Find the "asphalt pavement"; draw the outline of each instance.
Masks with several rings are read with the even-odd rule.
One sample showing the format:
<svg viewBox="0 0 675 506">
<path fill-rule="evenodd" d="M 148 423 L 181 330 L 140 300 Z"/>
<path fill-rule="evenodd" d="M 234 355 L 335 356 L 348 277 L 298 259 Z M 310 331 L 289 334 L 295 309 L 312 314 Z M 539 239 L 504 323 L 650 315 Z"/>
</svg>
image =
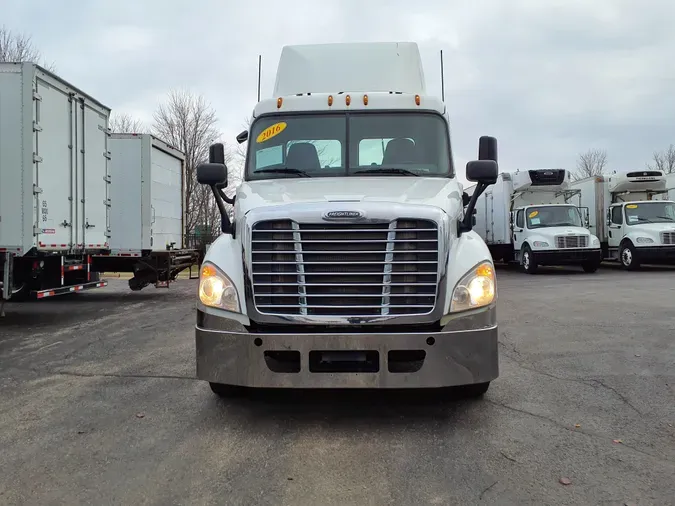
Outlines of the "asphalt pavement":
<svg viewBox="0 0 675 506">
<path fill-rule="evenodd" d="M 0 320 L 0 504 L 86 504 L 379 505 L 454 504 L 675 505 L 675 270 L 653 269 L 632 273 L 605 267 L 595 274 L 553 269 L 531 277 L 510 269 L 498 269 L 501 374 L 482 400 L 445 399 L 436 395 L 326 392 L 310 394 L 264 392 L 245 399 L 223 401 L 214 396 L 206 383 L 194 379 L 194 281 L 180 280 L 169 288 L 129 292 L 124 279 L 113 279 L 105 289 L 26 304 L 7 304 L 7 316 Z"/>
</svg>

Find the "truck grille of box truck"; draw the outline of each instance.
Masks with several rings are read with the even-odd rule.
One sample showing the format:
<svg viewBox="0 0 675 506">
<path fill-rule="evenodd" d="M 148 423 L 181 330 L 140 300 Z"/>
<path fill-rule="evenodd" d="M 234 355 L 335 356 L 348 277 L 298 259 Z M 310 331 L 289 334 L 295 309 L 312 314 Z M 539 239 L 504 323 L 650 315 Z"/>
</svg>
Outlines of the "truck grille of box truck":
<svg viewBox="0 0 675 506">
<path fill-rule="evenodd" d="M 662 244 L 675 245 L 675 231 L 669 231 L 665 232 L 661 232 L 661 240 Z"/>
<path fill-rule="evenodd" d="M 556 244 L 556 248 L 584 248 L 588 246 L 588 236 L 582 235 L 566 235 L 562 236 L 555 236 Z"/>
<path fill-rule="evenodd" d="M 252 228 L 252 284 L 255 307 L 262 314 L 333 316 L 417 315 L 432 312 L 436 302 L 438 279 L 438 226 L 433 221 L 413 219 L 399 219 L 387 223 L 345 224 L 308 224 L 287 220 L 261 221 Z"/>
</svg>

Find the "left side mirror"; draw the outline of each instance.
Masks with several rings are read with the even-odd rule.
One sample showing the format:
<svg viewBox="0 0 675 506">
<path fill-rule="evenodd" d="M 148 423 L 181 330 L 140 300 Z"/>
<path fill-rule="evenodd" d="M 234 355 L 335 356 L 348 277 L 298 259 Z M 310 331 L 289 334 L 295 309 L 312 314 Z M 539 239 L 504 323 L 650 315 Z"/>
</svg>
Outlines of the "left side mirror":
<svg viewBox="0 0 675 506">
<path fill-rule="evenodd" d="M 498 165 L 496 161 L 492 160 L 475 160 L 467 163 L 466 170 L 466 177 L 469 181 L 481 183 L 487 185 L 491 185 L 496 183 L 498 175 Z"/>
<path fill-rule="evenodd" d="M 227 187 L 227 166 L 223 163 L 202 163 L 197 168 L 197 179 L 200 184 L 211 186 Z"/>
</svg>

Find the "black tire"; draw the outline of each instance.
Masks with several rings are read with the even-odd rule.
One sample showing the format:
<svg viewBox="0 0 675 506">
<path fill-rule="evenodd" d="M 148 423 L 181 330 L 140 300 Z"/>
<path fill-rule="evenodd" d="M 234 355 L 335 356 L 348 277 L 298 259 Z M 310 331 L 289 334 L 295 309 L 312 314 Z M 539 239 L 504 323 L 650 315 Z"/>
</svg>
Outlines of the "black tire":
<svg viewBox="0 0 675 506">
<path fill-rule="evenodd" d="M 538 267 L 531 249 L 526 243 L 523 247 L 521 258 L 521 265 L 522 269 L 525 273 L 532 274 L 536 273 Z"/>
<path fill-rule="evenodd" d="M 597 271 L 599 267 L 599 263 L 592 261 L 594 262 L 587 262 L 581 265 L 585 273 L 593 273 Z"/>
<path fill-rule="evenodd" d="M 640 263 L 636 253 L 635 248 L 631 242 L 626 242 L 621 244 L 619 251 L 619 260 L 622 266 L 626 270 L 633 271 L 640 268 Z"/>
<path fill-rule="evenodd" d="M 462 398 L 479 398 L 483 396 L 488 390 L 491 382 L 486 382 L 484 383 L 478 383 L 474 384 L 466 385 L 459 387 L 458 392 Z"/>
<path fill-rule="evenodd" d="M 210 387 L 212 391 L 216 395 L 221 398 L 228 398 L 237 397 L 241 396 L 243 388 L 235 385 L 231 385 L 209 382 Z"/>
</svg>

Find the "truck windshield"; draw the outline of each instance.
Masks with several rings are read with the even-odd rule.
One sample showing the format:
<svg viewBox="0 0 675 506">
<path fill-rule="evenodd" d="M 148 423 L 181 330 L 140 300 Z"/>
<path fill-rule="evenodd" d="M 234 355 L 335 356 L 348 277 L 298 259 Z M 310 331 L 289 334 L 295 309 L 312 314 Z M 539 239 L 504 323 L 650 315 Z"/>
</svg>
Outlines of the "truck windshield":
<svg viewBox="0 0 675 506">
<path fill-rule="evenodd" d="M 533 229 L 546 227 L 569 226 L 582 227 L 581 215 L 577 207 L 571 206 L 537 206 L 527 208 L 527 229 Z"/>
<path fill-rule="evenodd" d="M 408 112 L 386 113 L 367 112 L 363 113 L 295 114 L 262 117 L 253 124 L 249 138 L 249 147 L 246 168 L 246 180 L 253 180 L 298 177 L 393 176 L 434 177 L 453 177 L 447 124 L 441 115 L 433 113 Z"/>
<path fill-rule="evenodd" d="M 644 202 L 628 204 L 624 206 L 627 225 L 634 225 L 640 223 L 671 223 L 675 222 L 675 203 L 671 202 L 665 202 L 652 201 L 648 202 Z"/>
</svg>

